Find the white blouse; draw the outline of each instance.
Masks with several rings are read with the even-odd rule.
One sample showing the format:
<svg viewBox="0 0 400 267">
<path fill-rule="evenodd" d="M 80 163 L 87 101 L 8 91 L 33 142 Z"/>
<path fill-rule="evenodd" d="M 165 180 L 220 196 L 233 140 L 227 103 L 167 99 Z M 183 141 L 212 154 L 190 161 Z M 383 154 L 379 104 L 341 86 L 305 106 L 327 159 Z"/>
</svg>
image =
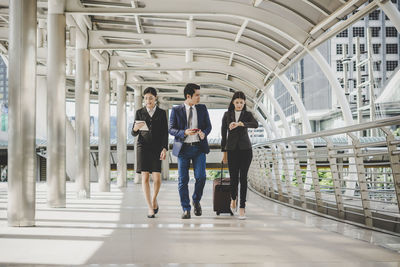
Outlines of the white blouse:
<svg viewBox="0 0 400 267">
<path fill-rule="evenodd" d="M 236 111 L 235 109 L 235 121 L 238 122 L 240 115 L 242 111 Z"/>
</svg>

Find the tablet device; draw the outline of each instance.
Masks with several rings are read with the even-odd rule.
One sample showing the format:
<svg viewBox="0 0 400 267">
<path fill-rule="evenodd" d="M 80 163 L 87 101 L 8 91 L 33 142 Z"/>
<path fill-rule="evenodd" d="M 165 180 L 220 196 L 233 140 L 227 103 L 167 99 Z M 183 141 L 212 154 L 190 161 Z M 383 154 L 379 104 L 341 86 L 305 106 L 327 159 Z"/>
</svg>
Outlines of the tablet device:
<svg viewBox="0 0 400 267">
<path fill-rule="evenodd" d="M 145 121 L 138 120 L 134 122 L 137 123 L 143 123 L 141 122 L 145 123 L 140 129 L 139 127 L 139 130 L 144 131 L 149 131 L 149 129 L 147 125 Z"/>
</svg>

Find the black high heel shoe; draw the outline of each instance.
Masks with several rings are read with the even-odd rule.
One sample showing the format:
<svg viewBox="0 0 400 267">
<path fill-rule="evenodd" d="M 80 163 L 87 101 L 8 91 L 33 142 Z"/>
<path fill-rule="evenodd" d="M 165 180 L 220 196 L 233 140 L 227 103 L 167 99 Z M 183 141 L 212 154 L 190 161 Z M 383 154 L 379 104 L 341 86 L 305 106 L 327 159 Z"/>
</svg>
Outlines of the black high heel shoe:
<svg viewBox="0 0 400 267">
<path fill-rule="evenodd" d="M 153 210 L 155 215 L 156 214 L 157 214 L 159 210 L 159 206 L 157 206 L 157 208 Z"/>
<path fill-rule="evenodd" d="M 153 215 L 147 215 L 147 218 L 155 218 L 155 214 L 151 214 Z"/>
</svg>

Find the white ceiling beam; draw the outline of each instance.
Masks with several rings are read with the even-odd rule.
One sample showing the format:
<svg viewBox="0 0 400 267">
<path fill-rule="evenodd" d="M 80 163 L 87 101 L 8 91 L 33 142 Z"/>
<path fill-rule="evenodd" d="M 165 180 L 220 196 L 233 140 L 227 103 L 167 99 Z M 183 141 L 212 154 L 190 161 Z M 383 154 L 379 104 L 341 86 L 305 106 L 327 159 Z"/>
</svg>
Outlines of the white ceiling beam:
<svg viewBox="0 0 400 267">
<path fill-rule="evenodd" d="M 317 32 L 329 24 L 334 20 L 336 20 L 340 17 L 341 17 L 346 13 L 347 13 L 350 8 L 350 10 L 354 9 L 354 4 L 355 4 L 360 1 L 358 0 L 351 0 L 338 9 L 321 22 L 314 27 L 310 32 L 311 35 L 315 34 Z"/>
<path fill-rule="evenodd" d="M 282 7 L 282 13 L 278 13 L 267 10 L 260 9 L 240 3 L 230 2 L 229 5 L 222 1 L 203 0 L 199 6 L 198 1 L 190 0 L 182 1 L 178 0 L 162 1 L 152 0 L 146 0 L 146 7 L 140 8 L 87 8 L 79 7 L 75 1 L 67 1 L 66 6 L 66 14 L 83 14 L 92 15 L 113 16 L 126 15 L 124 16 L 143 15 L 182 16 L 182 15 L 200 17 L 205 16 L 209 17 L 212 16 L 225 16 L 243 20 L 247 19 L 251 22 L 255 23 L 264 27 L 293 43 L 302 43 L 308 36 L 308 29 L 313 25 L 291 11 Z M 300 19 L 302 23 L 297 23 Z"/>
<path fill-rule="evenodd" d="M 248 19 L 244 20 L 236 36 L 235 41 L 237 43 L 242 35 L 248 24 L 248 20 L 246 20 Z"/>
<path fill-rule="evenodd" d="M 329 29 L 330 30 L 321 35 L 308 45 L 307 49 L 312 49 L 318 46 L 327 40 L 338 34 L 340 32 L 349 27 L 371 12 L 378 8 L 377 3 L 374 1 L 365 6 L 361 7 L 358 12 L 357 12 L 350 17 L 346 20 L 338 23 L 334 26 Z M 351 1 L 355 1 L 357 0 L 353 0 Z"/>
<path fill-rule="evenodd" d="M 326 16 L 329 16 L 329 14 L 325 9 L 320 6 L 317 5 L 309 0 L 301 0 L 308 5 L 321 13 Z"/>
<path fill-rule="evenodd" d="M 228 66 L 231 66 L 232 64 L 233 59 L 234 55 L 234 53 L 231 53 L 230 56 L 228 64 Z"/>
<path fill-rule="evenodd" d="M 173 80 L 165 82 L 166 81 L 135 81 L 131 79 L 131 74 L 127 73 L 127 85 L 139 85 L 152 86 L 157 87 L 157 85 L 174 84 L 182 84 L 184 85 L 188 83 L 194 83 L 202 85 L 208 84 L 212 85 L 216 85 L 223 86 L 229 88 L 233 88 L 237 90 L 243 91 L 249 98 L 255 97 L 254 92 L 249 90 L 248 85 L 238 82 L 234 82 L 223 79 L 212 78 L 200 77 L 194 77 L 193 79 Z"/>
<path fill-rule="evenodd" d="M 102 56 L 98 50 L 90 50 L 90 54 L 101 64 L 107 64 L 107 60 Z"/>
<path fill-rule="evenodd" d="M 218 50 L 232 52 L 257 62 L 269 70 L 275 69 L 277 63 L 275 59 L 255 48 L 241 43 L 235 43 L 232 41 L 220 38 L 202 37 L 195 37 L 189 38 L 185 36 L 173 36 L 165 34 L 141 34 L 122 32 L 112 32 L 112 33 L 100 31 L 90 31 L 89 46 L 90 49 L 103 50 L 107 49 L 128 50 L 142 50 L 146 49 L 157 50 L 184 50 L 188 49 L 197 50 Z M 143 38 L 149 41 L 149 44 L 145 46 L 141 45 L 124 45 L 114 44 L 102 45 L 98 44 L 98 37 L 106 34 L 114 36 L 112 37 L 139 39 Z"/>
<path fill-rule="evenodd" d="M 253 0 L 253 5 L 254 7 L 258 7 L 263 1 L 264 0 Z"/>
</svg>

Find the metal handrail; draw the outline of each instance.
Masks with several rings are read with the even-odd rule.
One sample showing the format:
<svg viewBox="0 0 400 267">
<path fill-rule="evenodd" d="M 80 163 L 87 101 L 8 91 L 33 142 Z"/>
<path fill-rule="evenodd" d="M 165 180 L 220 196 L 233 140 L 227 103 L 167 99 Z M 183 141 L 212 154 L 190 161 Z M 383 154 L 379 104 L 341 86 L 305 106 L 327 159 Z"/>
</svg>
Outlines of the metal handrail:
<svg viewBox="0 0 400 267">
<path fill-rule="evenodd" d="M 260 144 L 256 144 L 252 147 L 256 147 L 271 144 L 282 143 L 286 143 L 296 141 L 302 141 L 306 139 L 311 139 L 315 138 L 335 135 L 364 130 L 388 126 L 396 124 L 396 122 L 400 124 L 400 116 L 394 116 L 394 117 L 377 120 L 373 122 L 369 122 L 355 125 L 347 126 L 339 128 L 327 130 L 296 136 L 287 137 L 278 139 L 271 140 Z"/>
<path fill-rule="evenodd" d="M 335 215 L 341 219 L 354 220 L 358 222 L 363 221 L 367 227 L 379 227 L 386 230 L 400 232 L 399 224 L 400 216 L 400 140 L 394 136 L 387 126 L 400 125 L 400 116 L 394 117 L 361 124 L 297 136 L 276 139 L 253 145 L 254 154 L 249 174 L 250 185 L 262 194 L 266 196 L 291 205 L 299 206 L 304 209 L 312 209 L 323 214 Z M 359 137 L 354 132 L 379 128 L 383 135 L 377 138 Z M 338 135 L 345 135 L 338 139 Z"/>
</svg>

